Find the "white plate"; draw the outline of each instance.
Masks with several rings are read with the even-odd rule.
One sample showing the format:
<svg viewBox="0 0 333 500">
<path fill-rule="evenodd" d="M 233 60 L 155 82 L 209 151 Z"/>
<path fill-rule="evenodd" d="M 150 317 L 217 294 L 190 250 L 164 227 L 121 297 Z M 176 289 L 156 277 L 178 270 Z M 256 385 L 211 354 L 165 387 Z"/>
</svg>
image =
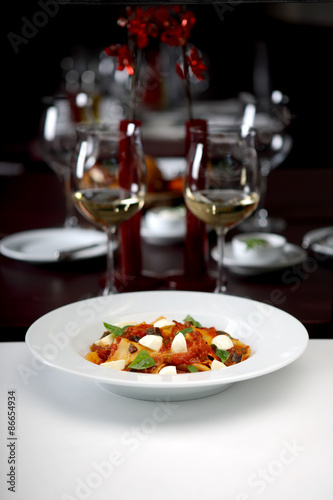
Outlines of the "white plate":
<svg viewBox="0 0 333 500">
<path fill-rule="evenodd" d="M 43 363 L 66 372 L 70 375 L 86 377 L 90 381 L 94 381 L 112 393 L 136 399 L 174 401 L 201 398 L 224 391 L 234 383 L 264 375 L 279 369 L 293 362 L 304 352 L 308 341 L 308 334 L 303 325 L 292 316 L 272 306 L 247 299 L 232 296 L 198 292 L 172 291 L 153 291 L 128 293 L 90 299 L 67 305 L 51 312 L 37 320 L 29 329 L 26 336 L 26 342 L 31 352 Z M 104 331 L 103 322 L 114 323 L 125 321 L 150 322 L 163 315 L 170 319 L 182 321 L 188 313 L 204 326 L 212 326 L 226 331 L 250 346 L 252 350 L 250 358 L 243 362 L 223 370 L 174 375 L 166 375 L 125 372 L 107 369 L 87 361 L 84 357 L 89 351 L 89 347 Z"/>
<path fill-rule="evenodd" d="M 328 226 L 330 227 L 326 227 L 313 230 L 305 234 L 303 238 L 303 244 L 305 248 L 310 248 L 316 252 L 318 252 L 328 256 L 333 256 L 333 226 Z"/>
<path fill-rule="evenodd" d="M 225 246 L 224 265 L 232 269 L 233 272 L 244 275 L 255 275 L 279 270 L 302 263 L 307 257 L 307 252 L 299 246 L 289 243 L 285 245 L 281 258 L 275 262 L 263 265 L 258 262 L 248 263 L 243 263 L 234 256 L 231 243 L 227 242 Z M 217 261 L 218 255 L 217 247 L 214 247 L 211 252 L 213 259 Z"/>
<path fill-rule="evenodd" d="M 0 241 L 0 252 L 6 256 L 18 260 L 37 263 L 43 263 L 58 262 L 53 253 L 57 250 L 69 250 L 77 247 L 96 243 L 98 246 L 78 252 L 71 258 L 75 260 L 100 256 L 106 253 L 106 236 L 103 232 L 92 229 L 72 228 L 48 228 L 21 232 L 5 237 Z"/>
<path fill-rule="evenodd" d="M 140 233 L 142 238 L 148 243 L 156 245 L 169 245 L 179 243 L 184 241 L 186 233 L 186 224 L 184 227 L 180 227 L 176 228 L 169 232 L 161 233 L 153 231 L 151 228 L 147 227 L 145 217 L 143 217 L 141 221 Z"/>
</svg>

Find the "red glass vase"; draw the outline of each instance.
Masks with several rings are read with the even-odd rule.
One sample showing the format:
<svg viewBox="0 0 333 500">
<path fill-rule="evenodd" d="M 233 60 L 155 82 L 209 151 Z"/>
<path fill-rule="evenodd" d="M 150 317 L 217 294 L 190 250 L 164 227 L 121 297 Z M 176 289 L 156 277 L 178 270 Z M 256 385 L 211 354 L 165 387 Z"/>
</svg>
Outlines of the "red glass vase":
<svg viewBox="0 0 333 500">
<path fill-rule="evenodd" d="M 206 275 L 207 265 L 207 236 L 205 223 L 200 220 L 187 209 L 186 220 L 187 232 L 185 242 L 185 255 L 184 259 L 185 277 L 189 280 L 197 280 L 204 277 Z M 207 135 L 207 121 L 200 119 L 193 119 L 186 122 L 185 155 L 186 158 L 189 149 L 193 144 L 194 139 L 191 133 L 191 129 L 194 128 L 202 132 L 201 139 L 205 142 Z"/>
<path fill-rule="evenodd" d="M 141 276 L 142 266 L 141 237 L 140 234 L 141 210 L 130 219 L 123 222 L 120 226 L 120 268 L 121 278 L 125 286 L 135 278 Z M 121 141 L 119 146 L 120 160 L 121 167 L 119 176 L 120 185 L 126 185 L 129 179 L 136 171 L 133 162 L 138 161 L 131 153 L 132 149 L 132 141 L 141 140 L 140 135 L 140 130 L 141 122 L 137 120 L 122 120 L 120 123 L 120 131 L 125 133 L 125 137 Z M 143 149 L 141 161 L 144 161 Z"/>
</svg>

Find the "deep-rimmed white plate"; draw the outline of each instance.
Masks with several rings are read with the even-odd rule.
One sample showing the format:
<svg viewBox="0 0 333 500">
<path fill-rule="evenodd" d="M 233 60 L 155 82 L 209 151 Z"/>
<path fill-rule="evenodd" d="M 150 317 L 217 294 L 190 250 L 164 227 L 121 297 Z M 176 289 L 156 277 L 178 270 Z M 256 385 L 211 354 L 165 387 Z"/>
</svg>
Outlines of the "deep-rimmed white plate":
<svg viewBox="0 0 333 500">
<path fill-rule="evenodd" d="M 284 248 L 281 258 L 269 264 L 262 264 L 258 262 L 247 263 L 242 261 L 234 255 L 231 243 L 227 242 L 225 246 L 224 265 L 232 270 L 235 274 L 246 275 L 250 276 L 270 272 L 281 270 L 291 266 L 301 264 L 307 257 L 307 252 L 303 249 L 295 244 L 287 243 Z M 214 247 L 211 252 L 213 259 L 217 261 L 218 257 L 218 251 L 217 247 Z"/>
<path fill-rule="evenodd" d="M 308 334 L 303 325 L 292 316 L 272 306 L 247 299 L 232 296 L 198 292 L 172 291 L 150 291 L 119 294 L 89 299 L 68 305 L 55 310 L 38 319 L 29 329 L 26 336 L 26 342 L 30 350 L 41 362 L 68 373 L 69 377 L 73 375 L 85 377 L 113 393 L 136 399 L 174 401 L 201 398 L 221 392 L 235 383 L 264 375 L 284 367 L 297 359 L 305 350 L 308 340 Z M 182 321 L 189 314 L 204 326 L 212 326 L 226 331 L 250 346 L 252 350 L 251 357 L 243 362 L 223 370 L 174 375 L 162 375 L 116 371 L 95 365 L 84 358 L 89 351 L 89 346 L 103 334 L 105 321 L 112 324 L 123 321 L 143 321 L 150 322 L 163 315 L 169 319 Z"/>
<path fill-rule="evenodd" d="M 96 244 L 95 247 L 83 250 L 74 254 L 71 260 L 76 260 L 90 258 L 100 256 L 106 254 L 106 243 L 107 239 L 105 233 L 93 229 L 75 228 L 47 228 L 20 232 L 10 235 L 3 238 L 0 243 L 0 252 L 4 255 L 11 258 L 27 262 L 40 263 L 47 263 L 58 262 L 53 252 L 57 251 L 68 250 L 82 246 Z"/>
</svg>

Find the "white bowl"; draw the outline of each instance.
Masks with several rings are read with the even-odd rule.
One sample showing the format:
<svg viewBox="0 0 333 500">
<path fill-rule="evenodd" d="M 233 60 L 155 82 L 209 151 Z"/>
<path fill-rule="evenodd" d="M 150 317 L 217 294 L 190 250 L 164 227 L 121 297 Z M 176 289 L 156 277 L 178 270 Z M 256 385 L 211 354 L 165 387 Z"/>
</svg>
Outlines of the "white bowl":
<svg viewBox="0 0 333 500">
<path fill-rule="evenodd" d="M 39 361 L 68 375 L 68 385 L 72 375 L 80 376 L 110 392 L 123 396 L 137 399 L 155 401 L 182 401 L 210 396 L 223 391 L 235 383 L 265 375 L 287 366 L 298 358 L 305 351 L 308 341 L 308 334 L 303 325 L 294 317 L 275 307 L 247 299 L 224 294 L 178 291 L 156 291 L 124 293 L 109 296 L 97 297 L 66 305 L 47 314 L 37 320 L 29 329 L 26 336 L 26 343 L 29 349 Z M 222 370 L 174 375 L 164 375 L 106 370 L 84 359 L 90 346 L 96 339 L 96 335 L 103 333 L 103 322 L 107 321 L 111 324 L 122 322 L 138 322 L 155 320 L 160 314 L 181 322 L 187 313 L 206 326 L 214 326 L 219 330 L 226 331 L 251 347 L 252 354 L 246 361 Z"/>
<path fill-rule="evenodd" d="M 240 234 L 234 237 L 231 242 L 234 256 L 236 259 L 243 263 L 251 264 L 255 263 L 268 264 L 277 261 L 281 258 L 286 241 L 286 238 L 278 234 L 266 233 L 248 233 Z"/>
<path fill-rule="evenodd" d="M 186 211 L 185 207 L 157 207 L 151 209 L 146 212 L 145 219 L 147 228 L 154 234 L 169 234 L 175 231 L 180 231 L 181 229 L 185 229 L 186 221 Z"/>
</svg>

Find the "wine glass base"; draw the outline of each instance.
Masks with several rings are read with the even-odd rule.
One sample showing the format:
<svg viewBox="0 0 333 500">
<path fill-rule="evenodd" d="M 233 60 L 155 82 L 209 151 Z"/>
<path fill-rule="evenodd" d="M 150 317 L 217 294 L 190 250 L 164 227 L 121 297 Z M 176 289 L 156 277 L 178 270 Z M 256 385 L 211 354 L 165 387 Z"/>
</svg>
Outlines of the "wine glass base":
<svg viewBox="0 0 333 500">
<path fill-rule="evenodd" d="M 239 230 L 245 232 L 269 232 L 280 233 L 284 231 L 286 227 L 286 221 L 281 218 L 276 218 L 268 217 L 264 218 L 256 217 L 252 217 L 239 225 Z"/>
<path fill-rule="evenodd" d="M 65 219 L 64 226 L 66 228 L 70 228 L 77 227 L 78 225 L 78 218 L 75 216 L 70 216 Z"/>
</svg>

